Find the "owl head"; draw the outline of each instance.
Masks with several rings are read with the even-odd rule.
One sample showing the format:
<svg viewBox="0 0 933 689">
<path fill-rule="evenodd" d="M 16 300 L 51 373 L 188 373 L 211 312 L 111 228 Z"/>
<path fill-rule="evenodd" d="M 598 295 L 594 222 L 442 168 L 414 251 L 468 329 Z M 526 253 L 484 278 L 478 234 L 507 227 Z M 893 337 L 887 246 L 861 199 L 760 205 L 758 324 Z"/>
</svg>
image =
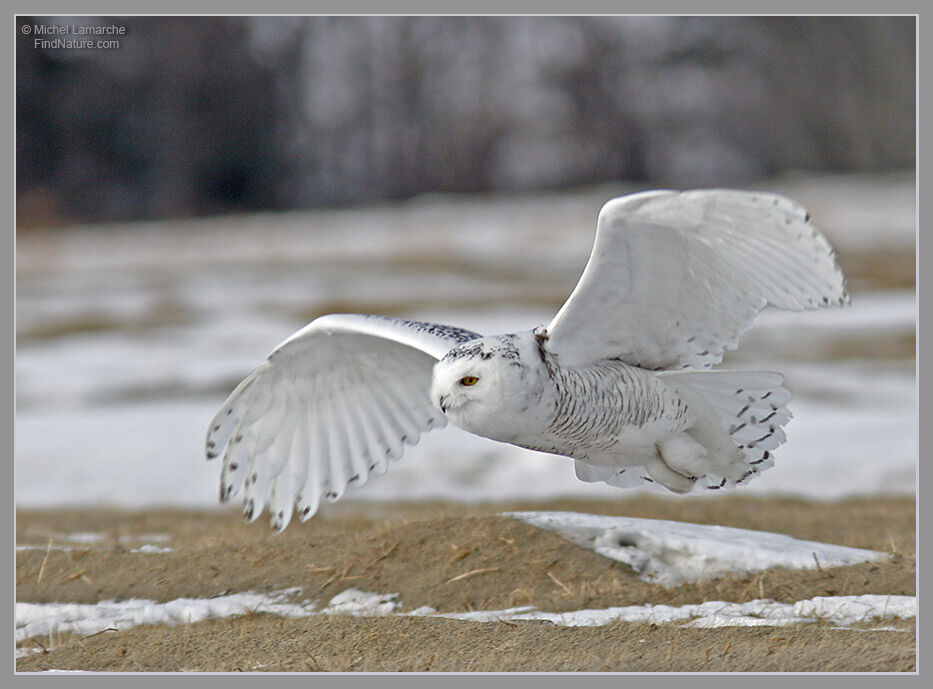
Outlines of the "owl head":
<svg viewBox="0 0 933 689">
<path fill-rule="evenodd" d="M 462 344 L 450 350 L 434 367 L 431 394 L 432 400 L 452 422 L 468 431 L 498 440 L 510 442 L 522 428 L 516 428 L 517 419 L 527 412 L 535 396 L 534 391 L 539 385 L 540 372 L 536 370 L 535 363 L 541 364 L 532 351 L 534 336 L 529 332 L 530 338 L 519 334 L 484 337 Z"/>
</svg>

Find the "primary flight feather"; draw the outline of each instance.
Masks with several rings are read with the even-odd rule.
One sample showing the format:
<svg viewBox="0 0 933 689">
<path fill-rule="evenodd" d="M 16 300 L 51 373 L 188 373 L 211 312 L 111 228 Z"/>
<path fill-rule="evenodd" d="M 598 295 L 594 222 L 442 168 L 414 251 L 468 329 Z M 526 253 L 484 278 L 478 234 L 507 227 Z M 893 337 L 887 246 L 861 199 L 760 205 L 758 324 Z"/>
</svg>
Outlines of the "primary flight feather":
<svg viewBox="0 0 933 689">
<path fill-rule="evenodd" d="M 487 337 L 458 327 L 371 315 L 331 314 L 316 319 L 287 339 L 233 390 L 211 423 L 207 437 L 207 458 L 223 457 L 220 497 L 224 503 L 242 494 L 245 518 L 253 521 L 268 505 L 274 529 L 284 530 L 296 510 L 303 521 L 315 513 L 322 499 L 337 500 L 349 485 L 362 485 L 371 473 L 381 473 L 425 432 L 445 425 L 448 420 L 470 432 L 499 441 L 574 458 L 577 478 L 625 487 L 649 480 L 680 494 L 701 486 L 712 490 L 741 483 L 773 464 L 772 451 L 784 441 L 783 427 L 791 417 L 780 373 L 712 369 L 766 305 L 794 311 L 848 303 L 844 280 L 831 247 L 799 204 L 775 194 L 729 190 L 646 191 L 609 200 L 599 213 L 595 244 L 580 281 L 551 322 L 533 330 Z"/>
</svg>

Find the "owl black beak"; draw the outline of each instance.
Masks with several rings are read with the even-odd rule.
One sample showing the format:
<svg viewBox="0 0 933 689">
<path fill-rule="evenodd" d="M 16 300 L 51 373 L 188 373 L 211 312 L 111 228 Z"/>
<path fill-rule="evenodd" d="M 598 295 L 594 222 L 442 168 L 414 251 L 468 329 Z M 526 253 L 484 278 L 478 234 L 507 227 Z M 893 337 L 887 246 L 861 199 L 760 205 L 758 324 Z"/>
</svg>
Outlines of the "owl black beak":
<svg viewBox="0 0 933 689">
<path fill-rule="evenodd" d="M 442 412 L 446 414 L 448 399 L 449 401 L 449 396 L 443 395 L 438 399 L 438 404 Z"/>
</svg>

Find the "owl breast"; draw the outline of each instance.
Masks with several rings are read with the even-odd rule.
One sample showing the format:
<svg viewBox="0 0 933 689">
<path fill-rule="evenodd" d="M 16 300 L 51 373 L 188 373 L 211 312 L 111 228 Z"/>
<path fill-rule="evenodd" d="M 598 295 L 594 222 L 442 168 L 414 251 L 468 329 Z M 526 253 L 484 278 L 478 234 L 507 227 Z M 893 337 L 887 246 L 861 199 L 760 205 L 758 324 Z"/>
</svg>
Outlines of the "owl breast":
<svg viewBox="0 0 933 689">
<path fill-rule="evenodd" d="M 666 386 L 651 373 L 616 360 L 608 360 L 586 367 L 564 368 L 549 366 L 553 407 L 551 416 L 538 438 L 523 438 L 524 442 L 516 443 L 528 448 L 578 458 L 585 458 L 626 447 L 653 447 L 657 440 L 671 433 L 676 433 L 689 425 L 687 406 L 675 391 Z"/>
</svg>

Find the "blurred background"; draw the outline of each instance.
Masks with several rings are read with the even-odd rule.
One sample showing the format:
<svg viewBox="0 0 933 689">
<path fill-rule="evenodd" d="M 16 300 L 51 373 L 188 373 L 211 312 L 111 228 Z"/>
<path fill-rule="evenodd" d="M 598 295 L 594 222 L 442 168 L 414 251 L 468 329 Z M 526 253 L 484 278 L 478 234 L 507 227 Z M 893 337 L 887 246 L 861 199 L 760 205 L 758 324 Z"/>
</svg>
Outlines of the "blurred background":
<svg viewBox="0 0 933 689">
<path fill-rule="evenodd" d="M 837 248 L 853 294 L 853 308 L 803 314 L 765 313 L 727 364 L 781 369 L 798 399 L 778 463 L 747 491 L 834 498 L 863 493 L 912 493 L 916 474 L 915 281 L 916 21 L 914 17 L 19 17 L 16 48 L 17 350 L 16 496 L 18 504 L 210 505 L 215 503 L 220 467 L 203 461 L 202 444 L 208 421 L 231 388 L 283 338 L 322 312 L 353 311 L 433 319 L 492 333 L 545 323 L 570 293 L 588 257 L 599 206 L 613 196 L 650 187 L 730 186 L 783 192 L 803 203 Z M 576 482 L 570 461 L 511 448 L 448 430 L 428 436 L 388 473 L 347 498 L 504 499 L 517 496 L 623 495 L 622 490 Z M 84 39 L 91 26 L 119 29 L 91 48 L 74 48 L 52 39 Z"/>
<path fill-rule="evenodd" d="M 562 188 L 615 180 L 698 186 L 768 176 L 788 169 L 818 171 L 882 171 L 914 167 L 915 25 L 913 17 L 626 17 L 211 17 L 43 18 L 39 23 L 120 25 L 119 47 L 83 50 L 34 47 L 36 35 L 21 36 L 17 48 L 17 184 L 20 227 L 45 222 L 133 220 L 259 210 L 351 205 L 434 192 L 503 192 Z M 19 17 L 20 25 L 37 24 L 35 17 Z"/>
</svg>

